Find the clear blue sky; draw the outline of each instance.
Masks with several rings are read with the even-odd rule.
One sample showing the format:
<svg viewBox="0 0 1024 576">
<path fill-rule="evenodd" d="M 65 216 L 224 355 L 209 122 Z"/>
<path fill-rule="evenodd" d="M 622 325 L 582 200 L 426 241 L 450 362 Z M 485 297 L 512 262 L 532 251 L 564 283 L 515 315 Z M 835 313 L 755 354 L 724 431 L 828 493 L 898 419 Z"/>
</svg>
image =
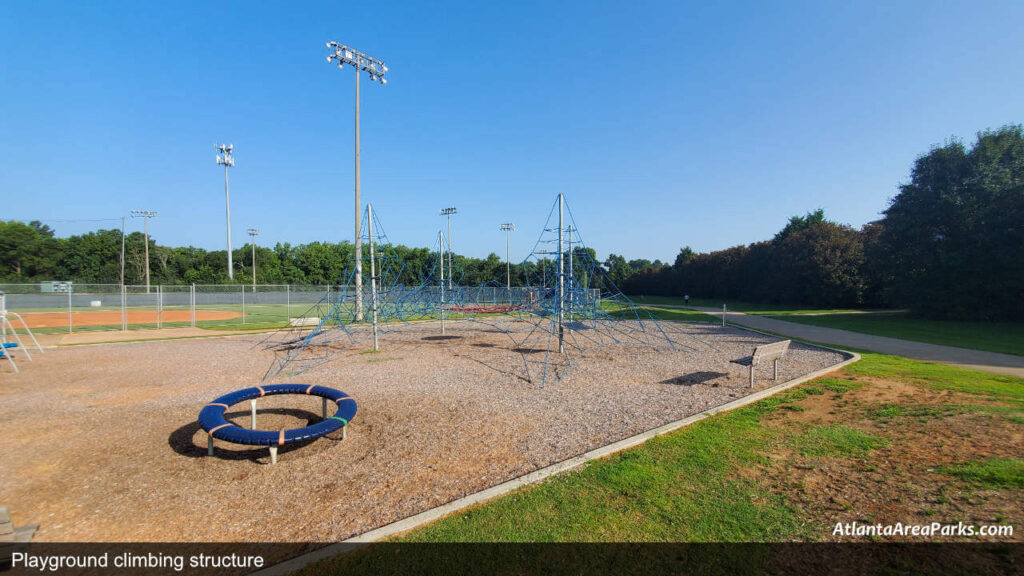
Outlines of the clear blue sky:
<svg viewBox="0 0 1024 576">
<path fill-rule="evenodd" d="M 3 1 L 0 20 L 0 218 L 49 221 L 61 236 L 119 224 L 61 220 L 117 218 L 135 208 L 160 211 L 150 231 L 161 244 L 224 248 L 223 172 L 215 163 L 214 142 L 234 142 L 237 166 L 231 172 L 233 245 L 244 245 L 246 227 L 261 227 L 260 244 L 352 239 L 353 74 L 325 63 L 327 39 L 344 42 L 385 60 L 390 69 L 387 87 L 362 81 L 362 179 L 364 199 L 373 203 L 392 241 L 432 246 L 442 220 L 437 209 L 455 204 L 455 251 L 481 257 L 505 249 L 499 222 L 514 221 L 513 261 L 526 256 L 557 193 L 565 192 L 586 241 L 600 253 L 671 260 L 683 244 L 703 252 L 768 238 L 792 215 L 823 207 L 829 218 L 857 226 L 877 218 L 919 154 L 953 136 L 971 140 L 977 130 L 1021 122 L 1024 2 L 647 2 L 285 3 L 69 2 Z"/>
</svg>

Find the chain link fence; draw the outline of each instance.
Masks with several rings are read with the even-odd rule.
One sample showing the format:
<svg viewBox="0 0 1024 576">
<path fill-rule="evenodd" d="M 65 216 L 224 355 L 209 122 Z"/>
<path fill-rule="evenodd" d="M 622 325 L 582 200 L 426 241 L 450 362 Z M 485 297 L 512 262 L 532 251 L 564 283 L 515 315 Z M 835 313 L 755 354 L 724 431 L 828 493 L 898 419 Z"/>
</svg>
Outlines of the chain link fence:
<svg viewBox="0 0 1024 576">
<path fill-rule="evenodd" d="M 205 285 L 143 286 L 111 284 L 84 284 L 60 281 L 25 284 L 0 284 L 0 291 L 6 293 L 6 307 L 21 315 L 32 330 L 41 333 L 67 333 L 83 331 L 128 330 L 179 327 L 195 327 L 213 329 L 269 328 L 287 326 L 293 318 L 303 317 L 308 309 L 325 298 L 337 298 L 339 286 L 251 285 Z"/>
<path fill-rule="evenodd" d="M 194 327 L 210 329 L 262 329 L 288 326 L 295 319 L 306 319 L 310 308 L 325 298 L 332 302 L 342 293 L 342 287 L 334 285 L 160 285 L 146 286 L 110 284 L 83 284 L 65 281 L 49 281 L 27 284 L 0 284 L 0 291 L 6 293 L 6 308 L 20 314 L 32 330 L 39 333 L 67 333 L 89 331 L 155 329 L 177 327 Z M 513 287 L 510 291 L 503 287 L 460 287 L 446 297 L 450 306 L 469 304 L 476 306 L 524 305 L 539 298 L 536 288 Z M 441 288 L 419 288 L 393 287 L 392 293 L 382 290 L 378 297 L 390 301 L 414 296 L 439 301 Z M 600 297 L 599 290 L 586 290 L 580 295 L 587 301 L 572 303 L 574 307 L 597 305 Z M 367 285 L 364 296 L 365 305 L 369 306 L 371 294 Z"/>
</svg>

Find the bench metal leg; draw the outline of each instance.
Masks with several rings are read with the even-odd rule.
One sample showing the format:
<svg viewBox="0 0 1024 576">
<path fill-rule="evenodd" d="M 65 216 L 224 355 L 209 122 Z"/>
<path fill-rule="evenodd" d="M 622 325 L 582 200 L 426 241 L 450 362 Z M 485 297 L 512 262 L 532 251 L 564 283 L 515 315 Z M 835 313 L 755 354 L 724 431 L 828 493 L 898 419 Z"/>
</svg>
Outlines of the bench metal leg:
<svg viewBox="0 0 1024 576">
<path fill-rule="evenodd" d="M 342 429 L 342 440 L 345 440 L 347 437 L 347 425 L 344 425 Z"/>
<path fill-rule="evenodd" d="M 250 400 L 251 408 L 251 429 L 256 430 L 256 400 Z"/>
<path fill-rule="evenodd" d="M 278 447 L 276 446 L 269 446 L 269 450 L 271 458 L 271 463 L 276 465 L 277 459 Z"/>
<path fill-rule="evenodd" d="M 778 366 L 779 360 L 780 359 L 776 358 L 773 363 L 774 367 L 774 374 L 773 379 L 777 381 L 778 379 Z"/>
<path fill-rule="evenodd" d="M 208 456 L 213 456 L 214 454 L 214 444 L 212 435 L 208 435 Z"/>
<path fill-rule="evenodd" d="M 754 387 L 754 366 L 752 363 L 749 369 L 749 387 L 752 388 Z"/>
<path fill-rule="evenodd" d="M 327 398 L 323 397 L 322 398 L 322 419 L 326 419 L 327 417 Z"/>
</svg>

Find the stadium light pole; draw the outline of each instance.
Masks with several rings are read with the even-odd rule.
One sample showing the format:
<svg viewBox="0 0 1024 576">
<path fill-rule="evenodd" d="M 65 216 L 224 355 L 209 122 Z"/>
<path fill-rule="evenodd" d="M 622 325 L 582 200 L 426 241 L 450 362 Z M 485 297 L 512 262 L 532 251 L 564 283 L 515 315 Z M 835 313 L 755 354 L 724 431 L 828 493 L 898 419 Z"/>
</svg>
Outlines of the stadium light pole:
<svg viewBox="0 0 1024 576">
<path fill-rule="evenodd" d="M 229 279 L 233 279 L 233 269 L 231 239 L 230 216 L 229 188 L 228 181 L 228 168 L 234 166 L 234 160 L 232 155 L 233 149 L 233 144 L 224 145 L 219 144 L 214 146 L 221 153 L 217 155 L 217 165 L 224 165 L 225 187 L 226 215 L 227 231 L 227 266 Z"/>
<path fill-rule="evenodd" d="M 360 114 L 359 81 L 360 72 L 365 71 L 369 74 L 371 81 L 379 81 L 382 86 L 388 82 L 384 76 L 388 69 L 382 60 L 377 59 L 343 44 L 333 41 L 328 41 L 325 46 L 331 51 L 326 57 L 327 63 L 336 63 L 339 69 L 344 68 L 346 64 L 354 67 L 356 71 L 355 84 L 355 170 L 354 174 L 355 184 L 354 236 L 355 247 L 356 320 L 362 320 L 363 313 L 362 274 L 362 265 L 361 218 L 362 213 L 360 195 Z"/>
<path fill-rule="evenodd" d="M 146 288 L 147 294 L 150 293 L 150 265 L 148 251 L 148 219 L 157 217 L 157 212 L 148 210 L 133 210 L 131 213 L 132 217 L 140 217 L 144 219 L 144 232 L 145 252 L 146 270 L 145 274 L 146 282 Z"/>
<path fill-rule="evenodd" d="M 507 286 L 510 302 L 511 302 L 510 276 L 509 235 L 510 231 L 515 231 L 515 227 L 513 223 L 502 223 L 499 229 L 506 232 L 506 254 L 507 276 Z"/>
<path fill-rule="evenodd" d="M 440 215 L 447 217 L 447 226 L 448 264 L 448 287 L 450 291 L 452 287 L 452 257 L 451 234 L 451 215 L 457 213 L 457 207 L 447 207 L 440 210 Z"/>
<path fill-rule="evenodd" d="M 255 294 L 256 288 L 256 269 L 255 244 L 256 240 L 255 239 L 260 233 L 258 229 L 254 228 L 249 228 L 247 231 L 251 238 L 252 252 L 252 273 L 253 291 Z"/>
</svg>

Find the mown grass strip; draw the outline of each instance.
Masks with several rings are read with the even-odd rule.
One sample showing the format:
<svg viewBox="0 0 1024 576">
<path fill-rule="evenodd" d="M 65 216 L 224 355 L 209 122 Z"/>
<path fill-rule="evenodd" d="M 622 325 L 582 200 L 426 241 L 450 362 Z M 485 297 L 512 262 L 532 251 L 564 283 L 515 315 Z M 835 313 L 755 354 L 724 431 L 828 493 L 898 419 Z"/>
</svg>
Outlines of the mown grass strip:
<svg viewBox="0 0 1024 576">
<path fill-rule="evenodd" d="M 1014 488 L 1019 489 L 1024 488 L 1024 459 L 1014 458 L 1007 458 L 967 462 L 949 467 L 941 468 L 940 471 L 986 488 Z"/>
<path fill-rule="evenodd" d="M 785 321 L 928 343 L 1024 356 L 1024 323 L 996 322 L 976 322 L 933 320 L 913 317 L 907 311 L 863 314 L 824 314 L 820 315 L 794 314 L 771 316 Z"/>
<path fill-rule="evenodd" d="M 951 390 L 965 393 L 1007 398 L 1024 399 L 1024 379 L 1011 376 L 978 371 L 942 364 L 922 362 L 896 356 L 877 354 L 862 354 L 864 361 L 848 366 L 846 372 L 853 375 L 882 379 L 888 379 L 917 384 L 940 390 Z"/>
</svg>

